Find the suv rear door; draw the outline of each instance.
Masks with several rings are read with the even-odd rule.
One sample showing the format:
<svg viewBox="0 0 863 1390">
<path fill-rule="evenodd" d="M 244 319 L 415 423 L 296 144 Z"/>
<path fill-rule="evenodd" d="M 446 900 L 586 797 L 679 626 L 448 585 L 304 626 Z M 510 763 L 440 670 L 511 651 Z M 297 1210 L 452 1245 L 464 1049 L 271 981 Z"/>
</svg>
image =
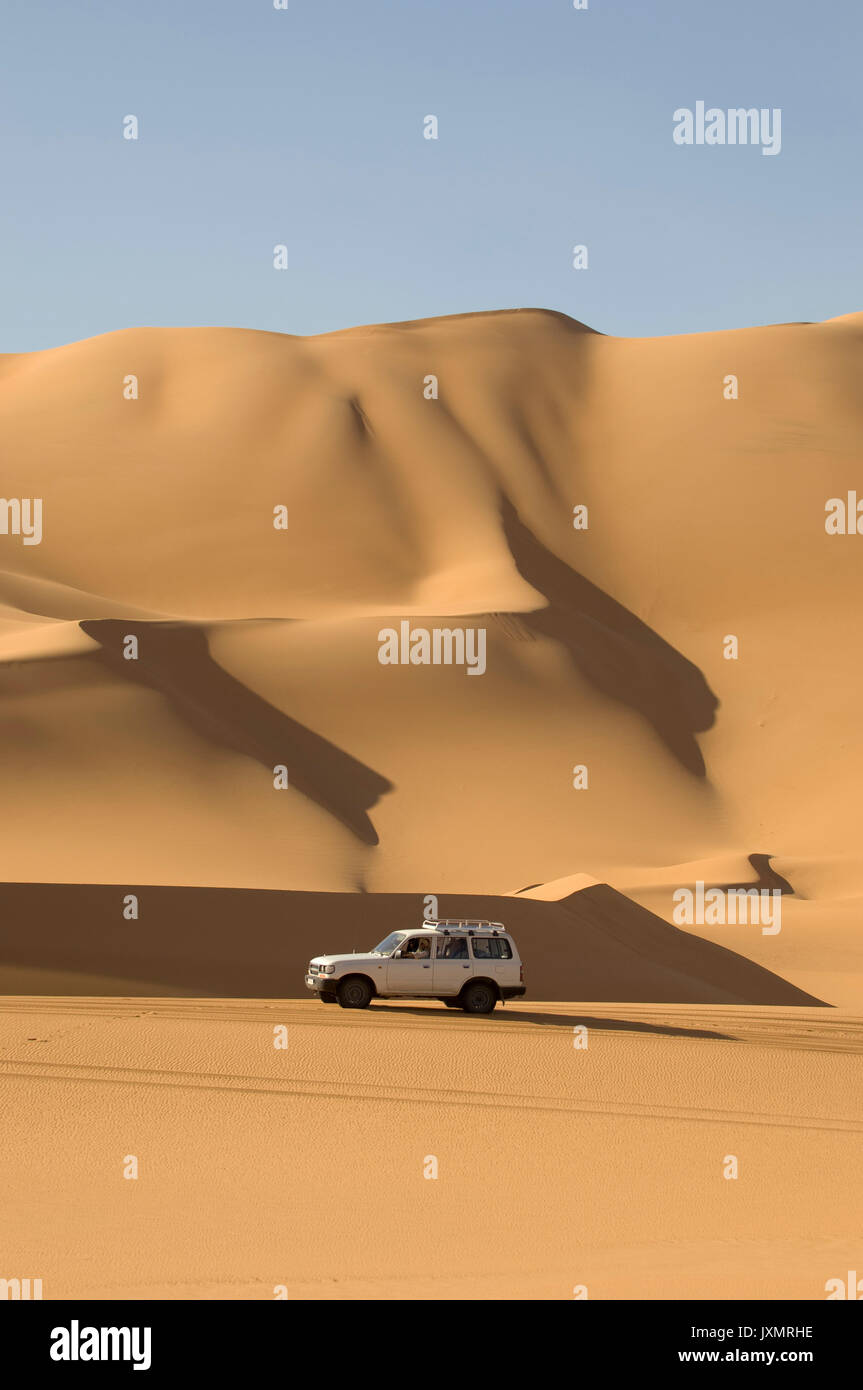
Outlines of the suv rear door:
<svg viewBox="0 0 863 1390">
<path fill-rule="evenodd" d="M 476 936 L 471 939 L 471 947 L 474 959 L 474 974 L 496 980 L 501 987 L 519 983 L 519 967 L 516 961 L 511 943 L 506 936 Z"/>
<path fill-rule="evenodd" d="M 459 933 L 436 937 L 433 978 L 435 995 L 457 995 L 474 973 L 473 961 L 469 952 L 467 935 Z"/>
</svg>

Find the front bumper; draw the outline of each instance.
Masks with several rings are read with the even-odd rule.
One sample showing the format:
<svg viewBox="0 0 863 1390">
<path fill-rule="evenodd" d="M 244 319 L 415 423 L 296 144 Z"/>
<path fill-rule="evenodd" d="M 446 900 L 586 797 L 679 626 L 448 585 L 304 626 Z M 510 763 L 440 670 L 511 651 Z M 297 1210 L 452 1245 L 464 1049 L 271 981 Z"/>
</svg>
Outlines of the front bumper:
<svg viewBox="0 0 863 1390">
<path fill-rule="evenodd" d="M 305 979 L 306 987 L 314 992 L 319 992 L 324 991 L 330 993 L 335 993 L 336 985 L 336 978 L 332 975 L 316 975 L 306 974 Z"/>
</svg>

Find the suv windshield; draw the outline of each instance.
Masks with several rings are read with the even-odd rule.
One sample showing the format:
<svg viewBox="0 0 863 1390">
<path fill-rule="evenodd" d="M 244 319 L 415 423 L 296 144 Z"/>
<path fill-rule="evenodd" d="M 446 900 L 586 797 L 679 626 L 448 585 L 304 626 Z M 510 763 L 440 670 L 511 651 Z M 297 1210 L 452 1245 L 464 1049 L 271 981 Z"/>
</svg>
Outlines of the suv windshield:
<svg viewBox="0 0 863 1390">
<path fill-rule="evenodd" d="M 374 948 L 370 954 L 390 954 L 407 935 L 405 932 L 394 932 L 388 936 Z"/>
</svg>

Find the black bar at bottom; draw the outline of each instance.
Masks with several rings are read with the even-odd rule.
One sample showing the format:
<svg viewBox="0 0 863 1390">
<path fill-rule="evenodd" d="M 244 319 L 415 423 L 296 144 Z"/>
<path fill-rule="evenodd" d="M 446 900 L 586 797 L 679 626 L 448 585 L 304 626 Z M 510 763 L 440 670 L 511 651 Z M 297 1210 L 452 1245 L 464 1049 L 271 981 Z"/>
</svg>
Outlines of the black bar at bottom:
<svg viewBox="0 0 863 1390">
<path fill-rule="evenodd" d="M 746 1301 L 724 1303 L 635 1301 L 532 1304 L 515 1309 L 509 1302 L 451 1305 L 449 1313 L 436 1318 L 433 1304 L 332 1302 L 306 1303 L 270 1300 L 241 1302 L 9 1302 L 2 1309 L 3 1348 L 25 1372 L 94 1376 L 102 1369 L 154 1378 L 189 1370 L 205 1374 L 296 1373 L 315 1363 L 319 1369 L 381 1361 L 382 1369 L 395 1366 L 436 1376 L 464 1355 L 481 1352 L 491 1375 L 521 1347 L 534 1362 L 539 1380 L 551 1354 L 571 1362 L 573 1375 L 580 1375 L 590 1354 L 608 1371 L 757 1365 L 769 1369 L 790 1365 L 807 1367 L 822 1376 L 850 1363 L 860 1344 L 860 1313 L 833 1303 Z M 534 1340 L 539 1328 L 560 1339 L 552 1345 Z"/>
</svg>

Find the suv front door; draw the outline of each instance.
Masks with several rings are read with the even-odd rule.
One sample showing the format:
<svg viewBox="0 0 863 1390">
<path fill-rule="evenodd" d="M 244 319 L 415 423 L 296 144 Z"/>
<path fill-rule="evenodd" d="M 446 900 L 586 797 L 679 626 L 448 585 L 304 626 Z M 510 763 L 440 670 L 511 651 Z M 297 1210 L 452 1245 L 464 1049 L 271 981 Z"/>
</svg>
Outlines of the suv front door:
<svg viewBox="0 0 863 1390">
<path fill-rule="evenodd" d="M 433 963 L 431 957 L 431 941 L 429 936 L 416 936 L 407 939 L 402 942 L 396 954 L 389 959 L 387 970 L 387 992 L 393 994 L 432 994 Z"/>
<path fill-rule="evenodd" d="M 469 954 L 467 937 L 463 935 L 449 935 L 436 938 L 436 951 L 433 974 L 435 995 L 457 995 L 473 974 L 473 964 Z"/>
</svg>

